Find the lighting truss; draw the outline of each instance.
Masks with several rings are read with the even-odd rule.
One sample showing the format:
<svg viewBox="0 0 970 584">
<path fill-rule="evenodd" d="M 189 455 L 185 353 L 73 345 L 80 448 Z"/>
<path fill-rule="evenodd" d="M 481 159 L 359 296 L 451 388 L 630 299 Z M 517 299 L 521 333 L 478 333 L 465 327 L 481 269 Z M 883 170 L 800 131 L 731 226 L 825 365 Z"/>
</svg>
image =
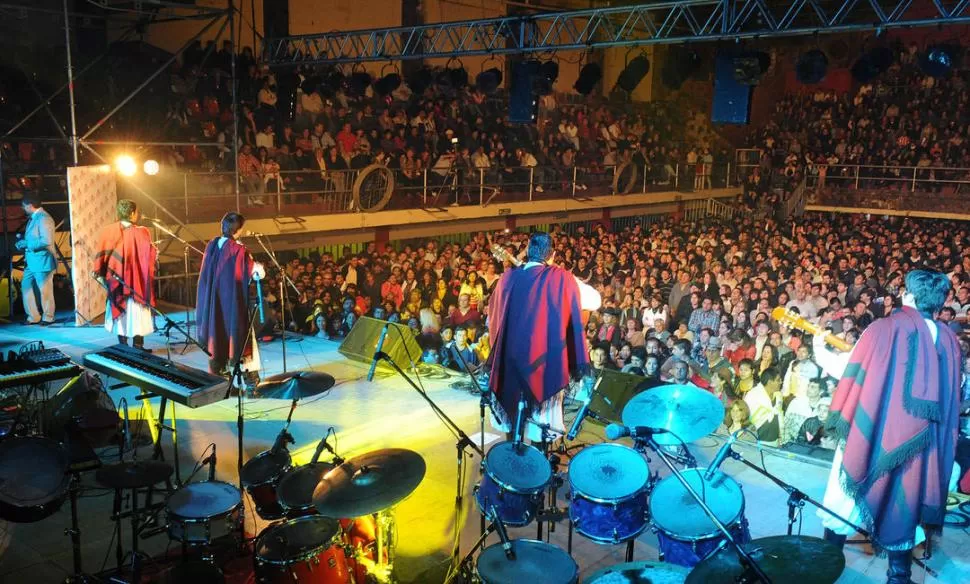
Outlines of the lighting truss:
<svg viewBox="0 0 970 584">
<path fill-rule="evenodd" d="M 267 61 L 277 65 L 344 63 L 538 52 L 560 50 L 582 50 L 605 47 L 800 35 L 965 23 L 970 22 L 970 0 L 794 0 L 788 3 L 765 0 L 679 0 L 650 4 L 544 13 L 390 28 L 333 32 L 266 39 Z"/>
</svg>

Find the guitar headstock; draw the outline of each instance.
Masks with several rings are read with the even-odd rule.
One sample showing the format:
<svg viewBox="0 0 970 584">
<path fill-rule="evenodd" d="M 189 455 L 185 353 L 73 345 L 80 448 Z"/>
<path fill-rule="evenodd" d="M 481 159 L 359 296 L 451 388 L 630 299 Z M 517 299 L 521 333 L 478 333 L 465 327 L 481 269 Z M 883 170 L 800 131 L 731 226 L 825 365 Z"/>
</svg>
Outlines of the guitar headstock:
<svg viewBox="0 0 970 584">
<path fill-rule="evenodd" d="M 491 249 L 494 258 L 501 262 L 509 261 L 508 262 L 513 265 L 518 266 L 522 263 L 506 249 L 498 244 L 492 244 Z"/>
<path fill-rule="evenodd" d="M 782 306 L 778 306 L 772 310 L 771 317 L 781 324 L 791 328 L 799 329 L 814 335 L 819 333 L 820 329 L 809 321 L 792 311 Z"/>
</svg>

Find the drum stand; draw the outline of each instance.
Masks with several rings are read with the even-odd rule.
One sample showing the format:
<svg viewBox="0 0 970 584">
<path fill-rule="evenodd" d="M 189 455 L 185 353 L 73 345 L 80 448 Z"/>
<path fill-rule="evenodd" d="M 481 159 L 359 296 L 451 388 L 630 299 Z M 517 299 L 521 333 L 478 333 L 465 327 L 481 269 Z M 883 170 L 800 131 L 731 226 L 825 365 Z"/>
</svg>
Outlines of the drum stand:
<svg viewBox="0 0 970 584">
<path fill-rule="evenodd" d="M 740 582 L 761 582 L 767 584 L 772 582 L 759 565 L 734 537 L 702 498 L 688 482 L 674 464 L 662 445 L 658 444 L 652 436 L 648 436 L 637 441 L 636 445 L 641 448 L 645 445 L 655 452 L 658 457 L 677 479 L 715 526 L 723 535 L 728 543 L 737 553 L 739 562 L 743 569 L 743 573 L 739 577 Z"/>
<path fill-rule="evenodd" d="M 455 354 L 461 363 L 462 367 L 470 377 L 480 396 L 479 407 L 480 420 L 479 453 L 482 458 L 482 465 L 480 465 L 480 481 L 484 465 L 485 439 L 485 418 L 486 408 L 491 409 L 490 392 L 482 388 L 477 378 L 462 356 L 460 351 L 456 351 Z M 485 532 L 487 521 L 485 512 L 481 510 L 480 517 L 480 531 Z M 459 498 L 461 493 L 459 490 Z M 459 486 L 460 491 L 462 486 Z"/>
<path fill-rule="evenodd" d="M 65 584 L 85 584 L 97 582 L 99 581 L 83 572 L 81 554 L 81 535 L 78 512 L 78 502 L 81 489 L 80 482 L 80 471 L 71 471 L 72 477 L 69 489 L 69 494 L 71 517 L 71 527 L 64 530 L 65 535 L 69 535 L 71 539 L 73 564 L 73 574 L 65 580 Z"/>
</svg>

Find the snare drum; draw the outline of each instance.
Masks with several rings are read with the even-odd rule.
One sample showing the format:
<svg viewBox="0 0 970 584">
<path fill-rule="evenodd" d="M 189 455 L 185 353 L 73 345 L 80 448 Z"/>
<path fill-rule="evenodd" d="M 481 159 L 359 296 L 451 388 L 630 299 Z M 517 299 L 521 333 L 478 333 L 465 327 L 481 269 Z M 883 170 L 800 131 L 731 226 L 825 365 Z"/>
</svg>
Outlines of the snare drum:
<svg viewBox="0 0 970 584">
<path fill-rule="evenodd" d="M 291 458 L 289 452 L 285 450 L 274 451 L 270 450 L 261 453 L 249 460 L 243 467 L 241 475 L 242 484 L 246 491 L 252 498 L 258 515 L 265 519 L 279 519 L 284 517 L 284 511 L 277 497 L 277 486 L 281 478 L 291 467 Z"/>
<path fill-rule="evenodd" d="M 287 517 L 293 518 L 318 514 L 312 502 L 312 496 L 314 489 L 324 475 L 335 467 L 331 463 L 317 462 L 289 469 L 280 480 L 277 489 L 277 495 L 283 511 Z"/>
<path fill-rule="evenodd" d="M 598 543 L 615 544 L 633 539 L 647 527 L 649 511 L 647 488 L 649 477 L 649 468 L 643 457 L 633 449 L 620 444 L 608 443 L 583 448 L 570 462 L 568 472 L 570 487 L 569 516 L 577 532 Z"/>
<path fill-rule="evenodd" d="M 534 518 L 543 498 L 543 491 L 552 479 L 551 465 L 542 452 L 533 446 L 505 441 L 495 444 L 488 452 L 483 463 L 483 474 L 481 483 L 477 486 L 475 496 L 480 510 L 488 515 L 493 507 L 506 525 L 519 527 L 529 524 Z"/>
<path fill-rule="evenodd" d="M 660 481 L 653 490 L 650 497 L 650 510 L 657 533 L 661 557 L 664 561 L 688 567 L 694 566 L 724 543 L 726 539 L 676 477 L 670 476 Z M 744 497 L 740 486 L 731 478 L 718 471 L 711 480 L 704 480 L 705 467 L 682 470 L 684 477 L 693 490 L 702 496 L 720 522 L 724 524 L 739 543 L 750 542 L 750 535 L 744 513 Z"/>
<path fill-rule="evenodd" d="M 184 485 L 173 493 L 166 503 L 168 519 L 168 533 L 170 538 L 188 545 L 209 545 L 216 538 L 231 533 L 238 528 L 242 497 L 240 491 L 232 485 L 219 481 L 209 481 Z"/>
<path fill-rule="evenodd" d="M 296 582 L 308 584 L 347 584 L 351 577 L 341 539 L 341 529 L 336 519 L 319 516 L 307 516 L 274 524 L 262 532 L 256 540 L 254 551 L 254 567 L 257 584 L 286 584 Z"/>
<path fill-rule="evenodd" d="M 512 541 L 512 546 L 515 553 L 515 560 L 510 560 L 506 556 L 501 543 L 495 544 L 484 549 L 479 556 L 477 562 L 477 571 L 483 584 L 518 584 L 529 583 L 540 584 L 576 584 L 578 580 L 578 566 L 571 556 L 559 547 L 540 541 L 517 539 Z"/>
</svg>

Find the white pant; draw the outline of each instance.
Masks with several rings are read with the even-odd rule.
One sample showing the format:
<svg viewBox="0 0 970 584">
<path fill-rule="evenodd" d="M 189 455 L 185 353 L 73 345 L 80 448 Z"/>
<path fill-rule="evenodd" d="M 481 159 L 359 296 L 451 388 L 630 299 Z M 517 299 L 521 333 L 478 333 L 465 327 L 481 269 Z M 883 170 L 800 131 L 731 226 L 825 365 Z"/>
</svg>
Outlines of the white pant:
<svg viewBox="0 0 970 584">
<path fill-rule="evenodd" d="M 34 323 L 41 321 L 53 322 L 55 318 L 55 308 L 53 288 L 54 271 L 42 272 L 35 272 L 26 267 L 23 273 L 21 294 L 28 321 Z M 38 307 L 36 293 L 40 295 L 42 315 Z"/>
</svg>

